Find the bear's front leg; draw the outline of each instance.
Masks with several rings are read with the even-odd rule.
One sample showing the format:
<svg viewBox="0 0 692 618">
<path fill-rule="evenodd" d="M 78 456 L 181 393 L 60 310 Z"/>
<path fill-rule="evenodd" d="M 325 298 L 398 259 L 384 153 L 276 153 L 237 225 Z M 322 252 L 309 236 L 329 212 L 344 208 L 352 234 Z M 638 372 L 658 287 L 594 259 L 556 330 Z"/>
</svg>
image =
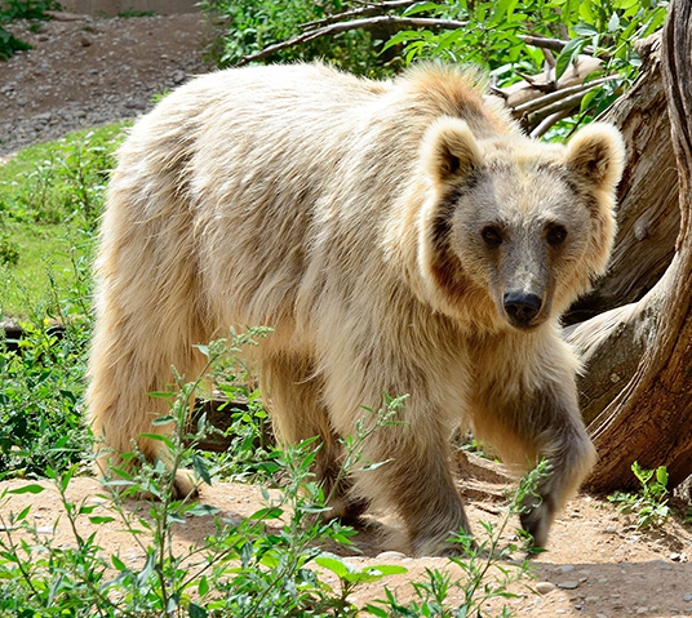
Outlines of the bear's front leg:
<svg viewBox="0 0 692 618">
<path fill-rule="evenodd" d="M 534 547 L 545 547 L 551 525 L 556 514 L 576 492 L 579 486 L 591 469 L 596 459 L 595 449 L 587 434 L 578 409 L 575 383 L 571 375 L 566 373 L 561 380 L 546 381 L 532 388 L 514 385 L 501 386 L 497 381 L 473 397 L 473 422 L 477 437 L 490 443 L 498 452 L 503 462 L 521 471 L 526 471 L 544 458 L 549 464 L 548 475 L 540 480 L 534 492 L 523 499 L 523 512 L 520 517 L 523 528 L 532 535 Z"/>
<path fill-rule="evenodd" d="M 402 424 L 379 427 L 368 437 L 363 445 L 363 460 L 370 463 L 385 462 L 380 467 L 356 473 L 356 485 L 359 492 L 379 507 L 394 507 L 403 520 L 414 556 L 429 556 L 454 555 L 460 553 L 460 547 L 450 542 L 450 537 L 461 529 L 470 533 L 468 521 L 458 492 L 454 484 L 449 464 L 448 433 L 435 419 L 434 415 L 422 413 L 418 415 L 412 412 L 407 401 L 407 420 Z"/>
</svg>

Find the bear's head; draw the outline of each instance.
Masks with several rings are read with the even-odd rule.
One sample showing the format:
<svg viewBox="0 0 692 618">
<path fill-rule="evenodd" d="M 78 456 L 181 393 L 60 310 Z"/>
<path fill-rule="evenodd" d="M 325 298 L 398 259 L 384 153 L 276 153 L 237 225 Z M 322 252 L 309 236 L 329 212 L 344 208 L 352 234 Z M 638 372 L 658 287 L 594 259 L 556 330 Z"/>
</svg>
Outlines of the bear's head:
<svg viewBox="0 0 692 618">
<path fill-rule="evenodd" d="M 566 146 L 541 143 L 518 134 L 478 138 L 464 120 L 444 116 L 433 123 L 426 133 L 421 152 L 422 163 L 427 172 L 431 192 L 418 217 L 418 267 L 429 299 L 435 308 L 451 315 L 468 315 L 469 304 L 486 307 L 487 321 L 494 328 L 508 326 L 524 330 L 532 329 L 565 311 L 578 295 L 588 290 L 594 279 L 605 272 L 615 234 L 614 195 L 623 170 L 625 148 L 619 132 L 609 124 L 595 123 L 580 130 Z"/>
</svg>

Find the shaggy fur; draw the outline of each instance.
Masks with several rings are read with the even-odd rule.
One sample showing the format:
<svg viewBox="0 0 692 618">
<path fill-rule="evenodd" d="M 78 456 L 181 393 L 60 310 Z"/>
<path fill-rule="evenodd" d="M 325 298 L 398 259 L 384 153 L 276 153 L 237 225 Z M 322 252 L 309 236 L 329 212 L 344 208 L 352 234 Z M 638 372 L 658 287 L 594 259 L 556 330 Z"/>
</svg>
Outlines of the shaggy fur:
<svg viewBox="0 0 692 618">
<path fill-rule="evenodd" d="M 595 124 L 580 131 L 566 147 L 541 144 L 522 136 L 498 104 L 484 98 L 470 76 L 453 68 L 427 65 L 390 82 L 368 82 L 316 64 L 228 70 L 201 77 L 168 96 L 135 126 L 119 152 L 119 164 L 110 183 L 97 263 L 96 326 L 90 361 L 88 403 L 94 433 L 103 437 L 114 465 L 135 440 L 149 460 L 161 456 L 160 442 L 139 435 L 163 430 L 150 423 L 167 405 L 146 395 L 172 382 L 171 366 L 193 378 L 202 361 L 193 345 L 225 334 L 230 325 L 268 325 L 275 330 L 260 346 L 255 358 L 279 435 L 288 442 L 319 435 L 325 443 L 315 468 L 326 486 L 333 484 L 340 456 L 338 437 L 352 433 L 354 421 L 383 405 L 383 394 L 410 394 L 397 425 L 380 428 L 364 444 L 366 460 L 389 462 L 354 478 L 350 490 L 338 487 L 332 505 L 335 516 L 354 514 L 366 501 L 395 508 L 402 517 L 415 555 L 450 552 L 449 532 L 469 526 L 448 465 L 448 435 L 461 418 L 520 471 L 545 455 L 554 471 L 539 487 L 541 501 L 531 502 L 523 523 L 542 547 L 555 513 L 573 493 L 594 462 L 594 451 L 579 416 L 574 378 L 579 363 L 559 335 L 559 315 L 605 268 L 614 234 L 613 193 L 622 171 L 623 147 L 617 131 Z M 180 478 L 179 491 L 190 491 L 189 482 Z M 540 307 L 528 315 L 524 301 Z"/>
</svg>

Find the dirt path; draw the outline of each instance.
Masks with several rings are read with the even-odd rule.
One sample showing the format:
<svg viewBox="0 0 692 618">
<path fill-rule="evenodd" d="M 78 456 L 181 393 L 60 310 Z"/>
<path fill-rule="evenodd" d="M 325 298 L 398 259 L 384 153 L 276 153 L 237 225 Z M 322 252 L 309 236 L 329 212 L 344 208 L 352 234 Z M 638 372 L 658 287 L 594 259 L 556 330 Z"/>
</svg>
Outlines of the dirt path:
<svg viewBox="0 0 692 618">
<path fill-rule="evenodd" d="M 36 24 L 17 22 L 6 26 L 14 35 L 30 43 L 34 49 L 15 55 L 6 62 L 0 62 L 0 156 L 36 142 L 59 138 L 70 130 L 98 125 L 139 115 L 151 108 L 153 95 L 173 89 L 191 76 L 210 70 L 203 61 L 204 49 L 212 37 L 200 14 L 103 19 L 59 13 L 56 19 Z"/>
<path fill-rule="evenodd" d="M 620 515 L 609 502 L 582 495 L 573 501 L 555 523 L 548 550 L 533 560 L 535 580 L 526 582 L 533 590 L 518 585 L 511 589 L 521 597 L 506 602 L 518 616 L 581 616 L 593 618 L 613 618 L 621 616 L 692 617 L 692 565 L 687 561 L 692 552 L 692 530 L 671 519 L 661 532 L 637 532 L 627 517 Z M 446 560 L 438 558 L 411 559 L 401 552 L 404 548 L 366 531 L 355 537 L 356 551 L 346 552 L 347 560 L 360 567 L 370 564 L 401 564 L 409 570 L 407 575 L 389 577 L 385 581 L 390 588 L 396 590 L 401 602 L 413 597 L 409 581 L 425 581 L 425 568 L 448 569 Z M 58 520 L 61 510 L 58 493 L 51 488 L 38 496 L 16 495 L 2 507 L 2 513 L 18 512 L 30 503 L 34 505 L 31 515 L 37 528 L 57 545 L 74 545 L 65 516 Z M 201 502 L 220 508 L 222 517 L 237 522 L 264 506 L 259 487 L 224 483 L 203 488 Z M 468 481 L 461 488 L 467 495 L 468 513 L 479 535 L 478 520 L 497 521 L 505 502 L 500 498 L 503 486 Z M 115 522 L 99 526 L 98 541 L 106 552 L 117 553 L 128 566 L 142 569 L 145 555 L 141 548 Z M 211 518 L 190 518 L 186 525 L 178 528 L 175 538 L 176 550 L 181 553 L 188 545 L 198 543 L 215 530 Z M 105 515 L 110 511 L 104 501 L 96 496 L 102 491 L 94 478 L 78 478 L 71 481 L 70 499 L 99 505 L 95 514 Z M 370 584 L 359 587 L 352 599 L 359 606 L 383 596 L 381 584 Z M 21 486 L 25 480 L 0 484 L 0 488 Z M 327 572 L 322 578 L 333 586 L 337 583 Z M 385 517 L 382 529 L 391 530 L 393 523 Z M 460 598 L 460 591 L 454 591 L 449 598 L 452 603 Z M 84 533 L 92 532 L 93 528 L 87 521 L 82 528 Z M 492 609 L 499 613 L 501 605 L 495 604 Z"/>
</svg>

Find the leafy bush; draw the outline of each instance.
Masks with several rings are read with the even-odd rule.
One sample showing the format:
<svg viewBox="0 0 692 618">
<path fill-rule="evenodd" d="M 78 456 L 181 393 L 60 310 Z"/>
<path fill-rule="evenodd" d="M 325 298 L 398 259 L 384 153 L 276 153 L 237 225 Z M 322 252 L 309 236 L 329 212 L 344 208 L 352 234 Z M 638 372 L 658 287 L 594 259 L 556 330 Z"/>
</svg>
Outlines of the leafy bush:
<svg viewBox="0 0 692 618">
<path fill-rule="evenodd" d="M 46 19 L 45 11 L 58 11 L 62 9 L 60 3 L 54 0 L 3 0 L 0 3 L 0 22 L 4 21 L 7 22 L 17 19 Z"/>
<path fill-rule="evenodd" d="M 219 21 L 225 31 L 212 50 L 212 55 L 221 67 L 237 65 L 246 57 L 261 51 L 267 47 L 294 38 L 300 34 L 302 24 L 325 18 L 337 11 L 343 10 L 348 4 L 339 0 L 324 0 L 317 2 L 301 0 L 201 0 L 201 9 Z M 323 58 L 345 69 L 358 74 L 371 73 L 377 66 L 377 51 L 369 33 L 361 30 L 344 33 L 337 38 L 321 38 L 274 53 L 262 61 L 270 63 L 276 62 L 307 61 Z"/>
<path fill-rule="evenodd" d="M 0 24 L 10 22 L 16 19 L 46 19 L 45 11 L 50 10 L 60 10 L 62 5 L 52 0 L 3 0 L 0 3 Z M 0 61 L 7 60 L 18 51 L 26 51 L 31 49 L 31 45 L 15 37 L 0 25 Z"/>
<path fill-rule="evenodd" d="M 667 488 L 669 476 L 665 466 L 658 467 L 655 471 L 642 468 L 637 462 L 633 462 L 631 470 L 641 485 L 639 492 L 635 494 L 623 492 L 616 492 L 608 498 L 611 502 L 618 503 L 620 512 L 634 514 L 637 518 L 637 528 L 654 528 L 663 526 L 670 515 L 670 509 L 668 505 L 669 493 Z"/>
<path fill-rule="evenodd" d="M 593 117 L 605 109 L 634 82 L 641 62 L 633 46 L 635 41 L 652 33 L 662 25 L 665 19 L 667 3 L 656 0 L 597 0 L 589 2 L 578 0 L 530 0 L 520 3 L 516 0 L 478 2 L 469 0 L 460 0 L 453 3 L 420 2 L 411 7 L 404 13 L 409 16 L 424 12 L 441 19 L 453 19 L 465 25 L 451 30 L 439 31 L 424 30 L 400 32 L 390 39 L 386 47 L 405 44 L 404 55 L 408 63 L 420 58 L 440 58 L 455 62 L 469 62 L 485 67 L 498 85 L 507 85 L 520 80 L 523 75 L 538 75 L 543 71 L 546 58 L 553 58 L 550 48 L 539 41 L 527 42 L 528 36 L 553 39 L 560 50 L 555 59 L 555 79 L 559 78 L 579 54 L 587 52 L 603 60 L 602 70 L 590 77 L 609 76 L 608 80 L 583 98 L 581 108 L 583 114 Z"/>
<path fill-rule="evenodd" d="M 73 255 L 74 283 L 68 298 L 55 298 L 49 316 L 37 315 L 23 322 L 24 336 L 18 343 L 18 350 L 10 350 L 5 342 L 0 341 L 0 478 L 9 476 L 42 477 L 49 466 L 64 469 L 81 461 L 90 445 L 82 421 L 83 379 L 91 327 L 88 304 L 90 277 L 86 260 L 75 251 Z M 52 328 L 49 318 L 65 327 L 59 334 Z"/>
<path fill-rule="evenodd" d="M 31 45 L 15 37 L 0 25 L 0 62 L 8 59 L 18 51 L 26 51 L 31 49 Z"/>
</svg>

